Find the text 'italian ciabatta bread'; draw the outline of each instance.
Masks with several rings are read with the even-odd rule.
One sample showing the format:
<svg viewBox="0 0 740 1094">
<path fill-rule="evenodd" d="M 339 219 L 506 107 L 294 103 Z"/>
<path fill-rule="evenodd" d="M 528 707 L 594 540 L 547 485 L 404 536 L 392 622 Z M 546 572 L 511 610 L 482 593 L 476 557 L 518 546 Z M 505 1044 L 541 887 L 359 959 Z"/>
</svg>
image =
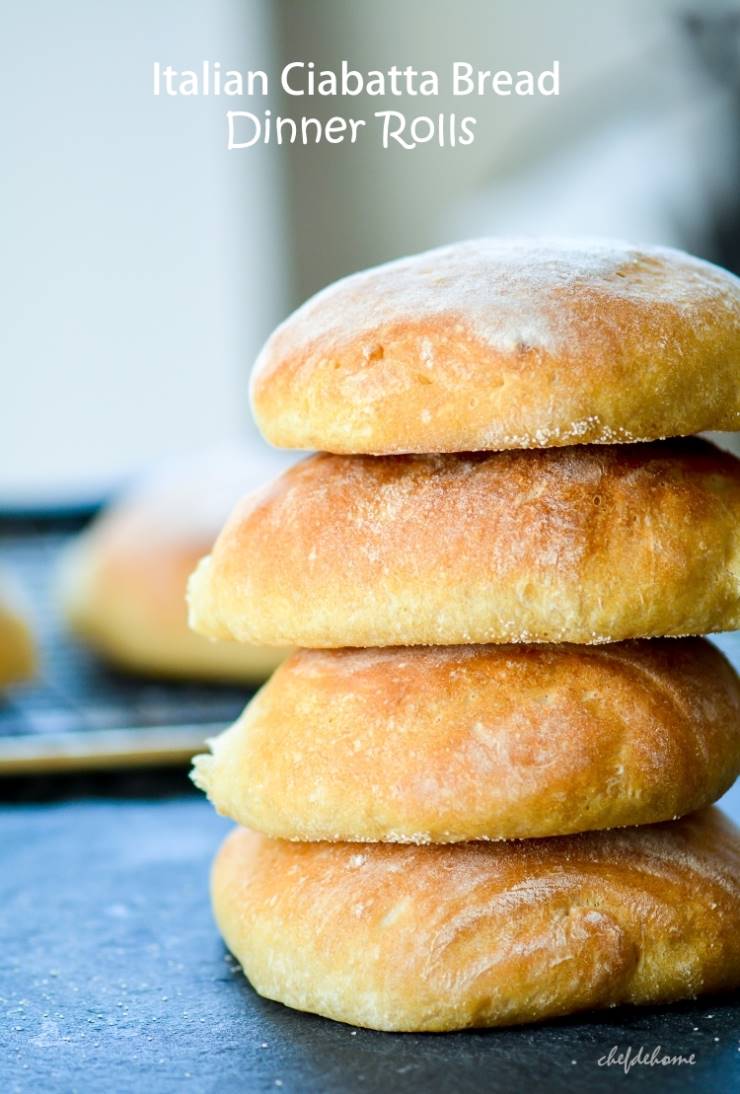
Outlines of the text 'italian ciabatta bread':
<svg viewBox="0 0 740 1094">
<path fill-rule="evenodd" d="M 190 624 L 202 634 L 252 643 L 320 647 L 535 642 L 599 643 L 637 637 L 701 634 L 740 627 L 740 461 L 706 442 L 692 439 L 641 445 L 586 446 L 472 455 L 381 457 L 313 456 L 236 507 L 208 558 L 201 563 L 190 581 Z"/>
</svg>

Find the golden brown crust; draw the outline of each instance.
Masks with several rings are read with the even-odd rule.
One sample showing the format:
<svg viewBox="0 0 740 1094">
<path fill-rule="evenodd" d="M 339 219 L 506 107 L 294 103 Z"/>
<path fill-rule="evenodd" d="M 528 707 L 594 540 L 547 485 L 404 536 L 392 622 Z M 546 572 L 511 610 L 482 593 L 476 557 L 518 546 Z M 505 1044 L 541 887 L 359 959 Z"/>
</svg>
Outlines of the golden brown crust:
<svg viewBox="0 0 740 1094">
<path fill-rule="evenodd" d="M 662 1002 L 740 986 L 740 840 L 737 830 L 715 809 L 674 822 L 639 828 L 510 843 L 415 847 L 390 844 L 288 843 L 238 829 L 229 835 L 213 866 L 212 897 L 219 929 L 257 991 L 264 996 L 341 1021 L 384 1030 L 437 1031 L 528 1022 L 610 1004 Z"/>
<path fill-rule="evenodd" d="M 69 549 L 60 566 L 58 589 L 62 610 L 71 629 L 109 661 L 124 668 L 147 674 L 194 679 L 253 682 L 264 680 L 285 655 L 285 651 L 255 647 L 242 650 L 229 644 L 208 641 L 188 629 L 185 593 L 189 573 L 212 544 L 234 498 L 262 478 L 247 450 L 225 444 L 159 471 L 110 505 Z"/>
<path fill-rule="evenodd" d="M 438 249 L 346 278 L 310 300 L 271 335 L 256 366 L 252 386 L 253 412 L 265 436 L 275 445 L 344 453 L 452 452 L 633 441 L 740 428 L 740 281 L 728 272 L 672 249 L 635 247 L 610 241 L 505 240 L 483 239 Z"/>
<path fill-rule="evenodd" d="M 710 804 L 729 788 L 740 770 L 740 681 L 718 650 L 702 639 L 633 642 L 596 647 L 543 645 L 323 651 L 298 651 L 280 667 L 232 728 L 211 743 L 212 755 L 196 756 L 194 778 L 220 812 L 267 835 L 289 839 L 439 843 L 470 840 L 538 837 L 666 820 Z"/>
<path fill-rule="evenodd" d="M 663 635 L 699 634 L 740 627 L 740 461 L 697 439 L 632 446 L 585 446 L 479 455 L 380 457 L 314 456 L 290 469 L 269 488 L 247 499 L 234 511 L 208 559 L 202 562 L 190 581 L 191 625 L 202 634 L 254 643 L 319 647 L 559 641 L 587 643 Z"/>
</svg>

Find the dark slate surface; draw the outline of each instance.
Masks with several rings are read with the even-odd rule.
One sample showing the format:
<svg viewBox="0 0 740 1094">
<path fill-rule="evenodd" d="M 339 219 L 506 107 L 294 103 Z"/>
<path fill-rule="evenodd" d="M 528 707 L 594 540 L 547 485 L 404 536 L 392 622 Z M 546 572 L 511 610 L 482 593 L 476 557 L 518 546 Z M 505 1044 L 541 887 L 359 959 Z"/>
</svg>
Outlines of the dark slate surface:
<svg viewBox="0 0 740 1094">
<path fill-rule="evenodd" d="M 155 783 L 140 775 L 119 800 L 80 797 L 86 784 L 74 784 L 76 801 L 34 801 L 44 796 L 36 782 L 15 790 L 16 801 L 0 807 L 0 1008 L 0 1087 L 2 1091 L 64 1092 L 279 1091 L 289 1094 L 416 1091 L 488 1094 L 526 1090 L 530 1084 L 542 1092 L 642 1089 L 671 1092 L 740 1090 L 739 1008 L 726 998 L 653 1009 L 618 1009 L 538 1027 L 441 1035 L 392 1035 L 356 1030 L 258 999 L 216 937 L 207 902 L 207 873 L 211 857 L 227 825 L 200 799 L 186 793 L 182 774 L 171 774 Z M 596 1061 L 614 1045 L 696 1055 L 695 1067 L 634 1067 L 628 1077 L 618 1068 L 599 1068 Z M 86 792 L 112 792 L 116 784 L 97 780 Z M 135 797 L 151 790 L 171 797 Z"/>
</svg>

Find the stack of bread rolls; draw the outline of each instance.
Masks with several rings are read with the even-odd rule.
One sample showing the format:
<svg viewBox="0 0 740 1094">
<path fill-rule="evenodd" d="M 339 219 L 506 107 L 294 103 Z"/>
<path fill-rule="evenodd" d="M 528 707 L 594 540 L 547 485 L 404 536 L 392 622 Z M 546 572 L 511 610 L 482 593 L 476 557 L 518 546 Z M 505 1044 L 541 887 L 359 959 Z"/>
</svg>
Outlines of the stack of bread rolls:
<svg viewBox="0 0 740 1094">
<path fill-rule="evenodd" d="M 689 434 L 740 427 L 740 282 L 727 272 L 678 252 L 607 242 L 481 240 L 445 248 L 350 277 L 314 297 L 273 333 L 256 366 L 251 397 L 259 426 L 274 445 L 321 450 L 239 505 L 190 582 L 190 624 L 211 638 L 298 648 L 206 756 L 197 757 L 194 776 L 219 811 L 238 821 L 213 866 L 212 893 L 218 926 L 258 993 L 300 1009 L 381 1030 L 445 1030 L 539 1020 L 588 1007 L 673 1000 L 740 984 L 740 837 L 712 804 L 733 782 L 740 766 L 740 685 L 732 666 L 700 634 L 740 627 L 740 460 Z"/>
</svg>

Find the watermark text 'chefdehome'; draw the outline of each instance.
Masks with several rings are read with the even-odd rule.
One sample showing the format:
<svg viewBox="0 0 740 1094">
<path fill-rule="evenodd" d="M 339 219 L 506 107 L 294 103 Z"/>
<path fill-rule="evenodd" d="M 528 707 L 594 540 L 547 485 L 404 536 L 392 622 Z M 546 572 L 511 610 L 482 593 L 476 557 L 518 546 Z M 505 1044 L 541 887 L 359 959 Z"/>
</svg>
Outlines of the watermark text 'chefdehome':
<svg viewBox="0 0 740 1094">
<path fill-rule="evenodd" d="M 621 1067 L 626 1075 L 636 1066 L 660 1067 L 693 1066 L 696 1062 L 695 1053 L 685 1055 L 666 1052 L 659 1044 L 649 1051 L 643 1044 L 635 1050 L 631 1045 L 623 1049 L 616 1045 L 597 1060 L 597 1067 Z"/>
</svg>

